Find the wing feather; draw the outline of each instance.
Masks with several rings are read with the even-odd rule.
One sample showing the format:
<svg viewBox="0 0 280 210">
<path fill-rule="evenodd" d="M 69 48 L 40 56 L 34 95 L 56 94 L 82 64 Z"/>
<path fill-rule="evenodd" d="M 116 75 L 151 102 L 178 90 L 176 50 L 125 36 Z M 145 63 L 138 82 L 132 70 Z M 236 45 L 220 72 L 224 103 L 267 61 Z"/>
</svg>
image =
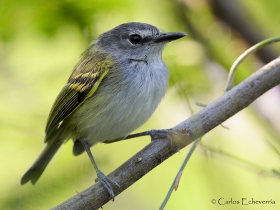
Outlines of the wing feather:
<svg viewBox="0 0 280 210">
<path fill-rule="evenodd" d="M 63 121 L 66 118 L 81 104 L 88 98 L 94 94 L 101 82 L 108 72 L 112 66 L 108 59 L 105 55 L 103 57 L 99 55 L 99 61 L 95 61 L 92 57 L 89 59 L 84 59 L 82 58 L 76 66 L 66 85 L 63 88 L 57 97 L 51 110 L 48 119 L 45 132 L 46 134 L 45 142 L 49 141 L 48 140 L 48 135 L 49 135 L 56 130 L 59 129 L 60 125 Z M 85 55 L 84 57 L 89 57 Z"/>
</svg>

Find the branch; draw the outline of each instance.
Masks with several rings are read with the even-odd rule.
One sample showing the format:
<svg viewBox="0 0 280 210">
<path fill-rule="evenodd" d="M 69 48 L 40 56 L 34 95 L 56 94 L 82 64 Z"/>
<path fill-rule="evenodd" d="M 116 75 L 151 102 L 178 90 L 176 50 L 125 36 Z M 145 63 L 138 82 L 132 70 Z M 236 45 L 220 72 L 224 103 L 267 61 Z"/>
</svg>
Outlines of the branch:
<svg viewBox="0 0 280 210">
<path fill-rule="evenodd" d="M 227 92 L 219 98 L 186 120 L 172 128 L 173 132 L 169 134 L 169 136 L 165 138 L 154 140 L 135 155 L 107 176 L 109 177 L 119 184 L 120 188 L 113 185 L 113 189 L 116 196 L 119 194 L 138 180 L 158 165 L 184 147 L 188 145 L 208 132 L 241 110 L 245 108 L 261 95 L 267 91 L 280 83 L 280 58 L 277 58 L 256 72 L 247 79 L 234 88 Z M 97 182 L 92 186 L 53 208 L 53 210 L 61 210 L 98 209 L 110 200 L 109 195 L 99 182 Z"/>
</svg>

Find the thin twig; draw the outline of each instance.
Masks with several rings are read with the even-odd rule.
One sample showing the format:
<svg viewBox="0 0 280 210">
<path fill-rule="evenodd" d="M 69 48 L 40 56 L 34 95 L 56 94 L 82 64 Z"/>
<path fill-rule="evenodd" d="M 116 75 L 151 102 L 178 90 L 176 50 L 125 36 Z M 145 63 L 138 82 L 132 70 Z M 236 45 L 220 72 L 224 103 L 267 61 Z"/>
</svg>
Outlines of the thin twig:
<svg viewBox="0 0 280 210">
<path fill-rule="evenodd" d="M 234 75 L 236 71 L 237 68 L 242 61 L 250 55 L 255 52 L 270 44 L 280 41 L 280 37 L 273 37 L 275 38 L 270 38 L 260 42 L 250 48 L 243 53 L 236 59 L 231 68 L 229 72 L 226 84 L 225 91 L 225 92 L 230 90 L 232 87 Z"/>
<path fill-rule="evenodd" d="M 195 150 L 197 146 L 201 139 L 200 137 L 199 139 L 195 140 L 192 145 L 185 158 L 175 178 L 172 183 L 166 196 L 159 209 L 159 210 L 163 210 L 167 203 L 173 191 L 173 189 L 175 189 L 177 190 L 179 184 L 179 180 L 177 179 L 180 179 L 183 171 L 187 164 L 191 156 Z"/>
</svg>

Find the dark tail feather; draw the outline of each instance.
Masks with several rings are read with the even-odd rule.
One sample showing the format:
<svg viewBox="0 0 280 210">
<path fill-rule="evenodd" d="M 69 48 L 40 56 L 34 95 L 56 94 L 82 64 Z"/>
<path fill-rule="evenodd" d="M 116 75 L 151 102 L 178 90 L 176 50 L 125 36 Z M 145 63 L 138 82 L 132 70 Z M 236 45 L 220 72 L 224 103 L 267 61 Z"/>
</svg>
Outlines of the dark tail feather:
<svg viewBox="0 0 280 210">
<path fill-rule="evenodd" d="M 62 144 L 64 142 L 59 142 L 55 141 L 53 142 L 49 142 L 44 149 L 40 155 L 34 163 L 23 176 L 20 182 L 21 185 L 25 184 L 30 181 L 34 185 L 38 180 L 51 160 L 58 150 Z"/>
</svg>

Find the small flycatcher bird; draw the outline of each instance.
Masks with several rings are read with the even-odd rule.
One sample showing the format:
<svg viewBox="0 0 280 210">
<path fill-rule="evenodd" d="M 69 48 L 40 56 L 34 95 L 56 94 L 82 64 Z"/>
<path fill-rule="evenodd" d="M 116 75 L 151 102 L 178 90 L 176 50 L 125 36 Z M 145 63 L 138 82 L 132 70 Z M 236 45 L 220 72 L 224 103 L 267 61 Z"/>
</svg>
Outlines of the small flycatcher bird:
<svg viewBox="0 0 280 210">
<path fill-rule="evenodd" d="M 99 142 L 103 142 L 110 143 L 117 139 L 125 138 L 129 134 L 148 120 L 162 99 L 167 89 L 169 74 L 166 66 L 162 59 L 162 52 L 167 43 L 185 36 L 187 33 L 179 32 L 174 32 L 166 33 L 151 25 L 143 23 L 132 22 L 120 25 L 101 35 L 91 43 L 81 56 L 66 84 L 58 95 L 51 109 L 47 122 L 45 133 L 45 140 L 46 146 L 40 155 L 34 163 L 23 176 L 21 180 L 22 185 L 30 181 L 35 184 L 55 154 L 63 143 L 70 139 L 74 140 L 73 155 L 77 156 L 86 151 L 96 171 L 98 178 L 113 199 L 114 195 L 110 182 L 114 183 L 99 170 L 89 149 Z"/>
</svg>

